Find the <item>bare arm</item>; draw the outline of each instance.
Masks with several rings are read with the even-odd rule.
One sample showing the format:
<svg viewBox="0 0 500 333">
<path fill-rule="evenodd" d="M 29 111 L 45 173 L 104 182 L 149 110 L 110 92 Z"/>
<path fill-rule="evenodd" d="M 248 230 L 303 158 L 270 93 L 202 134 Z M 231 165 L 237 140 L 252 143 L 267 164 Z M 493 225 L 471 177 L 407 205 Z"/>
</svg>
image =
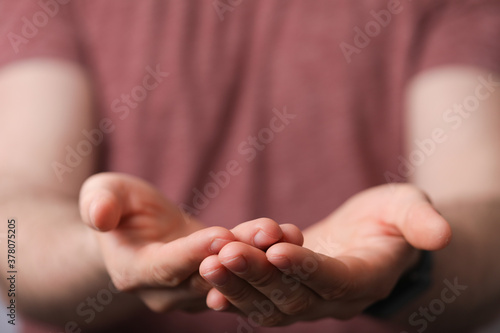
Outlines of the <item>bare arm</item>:
<svg viewBox="0 0 500 333">
<path fill-rule="evenodd" d="M 435 254 L 434 284 L 432 290 L 408 307 L 400 319 L 412 329 L 427 329 L 438 332 L 444 328 L 467 331 L 500 313 L 500 287 L 498 283 L 500 272 L 497 255 L 500 251 L 498 237 L 500 230 L 500 79 L 487 72 L 471 68 L 449 67 L 427 72 L 416 78 L 409 91 L 409 152 L 423 151 L 414 142 L 427 140 L 429 150 L 423 163 L 415 167 L 413 182 L 430 195 L 435 206 L 451 224 L 453 232 L 453 240 L 447 248 Z M 453 283 L 455 279 L 466 289 L 458 291 L 456 299 L 448 292 L 444 291 L 448 286 L 443 282 L 447 280 Z M 440 141 L 431 144 L 429 140 L 435 131 L 441 132 Z M 433 299 L 435 308 L 424 315 L 419 306 L 428 307 Z M 438 303 L 446 305 L 445 311 L 439 314 Z"/>
<path fill-rule="evenodd" d="M 281 243 L 273 245 L 264 255 L 246 246 L 225 246 L 216 260 L 205 261 L 200 268 L 203 275 L 216 289 L 208 296 L 211 308 L 229 310 L 235 307 L 242 313 L 249 316 L 260 309 L 247 301 L 254 299 L 272 309 L 262 325 L 272 326 L 325 317 L 348 319 L 359 314 L 371 304 L 388 296 L 402 274 L 416 265 L 420 253 L 414 249 L 433 251 L 447 248 L 435 253 L 434 285 L 428 291 L 389 319 L 407 327 L 407 332 L 468 332 L 491 319 L 499 309 L 500 287 L 498 283 L 500 271 L 495 254 L 499 252 L 498 234 L 500 178 L 500 136 L 499 93 L 487 95 L 488 89 L 500 89 L 500 81 L 475 90 L 481 82 L 490 80 L 488 73 L 462 68 L 436 70 L 420 76 L 409 89 L 409 142 L 419 141 L 410 147 L 408 160 L 418 162 L 412 175 L 414 184 L 386 184 L 359 192 L 327 217 L 304 231 L 304 247 Z M 470 103 L 468 96 L 478 93 L 483 99 L 474 114 L 464 116 L 463 123 L 448 113 L 443 121 L 443 112 L 455 103 Z M 241 270 L 242 261 L 232 259 L 240 257 L 254 261 L 253 269 Z M 214 267 L 222 267 L 220 275 L 210 274 Z M 429 193 L 434 202 L 433 207 L 422 189 Z M 443 212 L 443 218 L 434 207 Z M 476 80 L 482 74 L 483 80 Z"/>
<path fill-rule="evenodd" d="M 210 287 L 198 274 L 199 265 L 206 257 L 217 254 L 222 246 L 236 240 L 265 248 L 278 241 L 284 240 L 302 244 L 302 236 L 297 228 L 278 226 L 273 220 L 265 219 L 248 222 L 230 231 L 221 227 L 203 228 L 202 224 L 184 215 L 152 185 L 132 176 L 114 173 L 93 174 L 97 147 L 77 165 L 73 164 L 71 173 L 60 173 L 62 182 L 53 168 L 55 162 L 66 164 L 67 145 L 75 149 L 84 138 L 81 131 L 95 128 L 95 122 L 91 116 L 92 104 L 91 87 L 83 69 L 75 65 L 58 61 L 36 60 L 13 65 L 0 71 L 0 152 L 3 163 L 0 168 L 3 179 L 7 179 L 0 190 L 0 207 L 6 223 L 9 217 L 17 218 L 19 288 L 18 307 L 25 315 L 40 320 L 65 326 L 74 321 L 75 325 L 65 329 L 73 331 L 75 326 L 87 331 L 122 321 L 145 307 L 142 302 L 154 311 L 163 312 L 182 309 L 187 311 L 205 309 L 205 299 Z M 113 293 L 113 300 L 104 304 L 95 304 L 101 291 Z M 274 236 L 263 240 L 258 237 L 259 230 Z M 6 261 L 2 261 L 0 269 L 5 272 Z M 115 284 L 110 286 L 110 277 Z"/>
<path fill-rule="evenodd" d="M 64 324 L 68 321 L 84 319 L 76 313 L 77 307 L 89 297 L 95 296 L 98 290 L 108 287 L 109 282 L 94 235 L 81 222 L 78 206 L 78 195 L 82 182 L 93 172 L 96 148 L 59 181 L 53 167 L 55 161 L 65 164 L 66 146 L 75 147 L 82 138 L 81 130 L 93 128 L 91 88 L 83 69 L 66 62 L 39 59 L 15 63 L 0 70 L 0 173 L 2 177 L 2 185 L 0 189 L 0 205 L 4 222 L 11 217 L 17 218 L 18 240 L 18 289 L 17 300 L 21 311 L 27 315 L 42 320 Z M 110 303 L 105 316 L 98 316 L 87 327 L 97 324 L 104 319 L 112 321 L 113 307 L 128 303 L 123 301 Z M 2 272 L 6 271 L 6 259 L 0 262 Z M 5 278 L 1 287 L 5 288 Z"/>
</svg>

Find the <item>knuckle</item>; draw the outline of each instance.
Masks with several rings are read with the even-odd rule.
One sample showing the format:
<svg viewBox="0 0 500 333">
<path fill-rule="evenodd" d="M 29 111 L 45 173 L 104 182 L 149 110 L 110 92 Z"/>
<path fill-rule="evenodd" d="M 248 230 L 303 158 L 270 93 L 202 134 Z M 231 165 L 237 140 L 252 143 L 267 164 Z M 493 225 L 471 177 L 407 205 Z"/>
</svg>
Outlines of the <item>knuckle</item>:
<svg viewBox="0 0 500 333">
<path fill-rule="evenodd" d="M 305 312 L 311 308 L 313 304 L 313 299 L 309 296 L 305 295 L 302 293 L 290 299 L 287 299 L 286 301 L 279 305 L 279 309 L 285 314 L 291 316 L 299 315 Z"/>
<path fill-rule="evenodd" d="M 148 274 L 152 282 L 157 285 L 163 286 L 174 287 L 179 285 L 181 281 L 175 275 L 172 270 L 167 267 L 163 267 L 159 265 L 150 265 Z"/>
<path fill-rule="evenodd" d="M 189 279 L 189 289 L 193 291 L 193 292 L 201 295 L 205 295 L 212 287 L 210 284 L 199 275 L 195 275 Z"/>
<path fill-rule="evenodd" d="M 242 303 L 247 302 L 250 297 L 252 297 L 252 289 L 248 287 L 242 287 L 240 288 L 235 289 L 237 290 L 232 290 L 224 292 L 227 298 L 228 298 L 233 301 L 231 302 L 238 303 Z"/>
<path fill-rule="evenodd" d="M 119 292 L 124 292 L 128 291 L 132 289 L 130 285 L 125 282 L 121 279 L 112 279 L 112 281 L 117 290 L 121 291 Z"/>
<path fill-rule="evenodd" d="M 120 291 L 121 292 L 126 292 L 137 288 L 139 286 L 138 285 L 132 277 L 125 273 L 113 271 L 110 274 L 110 276 L 111 280 L 116 289 Z"/>
<path fill-rule="evenodd" d="M 328 301 L 332 301 L 338 299 L 344 298 L 345 297 L 350 293 L 353 288 L 349 283 L 349 282 L 346 281 L 341 284 L 337 286 L 332 287 L 324 288 L 319 292 L 319 294 L 324 300 Z"/>
<path fill-rule="evenodd" d="M 345 291 L 336 289 L 337 288 L 326 288 L 328 289 L 324 289 L 319 293 L 322 298 L 327 301 L 332 301 L 345 295 Z"/>
<path fill-rule="evenodd" d="M 278 279 L 276 270 L 271 270 L 260 276 L 252 277 L 248 277 L 248 282 L 257 289 L 264 288 L 270 285 L 275 281 Z"/>
<path fill-rule="evenodd" d="M 113 284 L 116 288 L 118 290 L 121 292 L 124 292 L 132 290 L 134 286 L 128 281 L 122 278 L 111 278 Z"/>
</svg>

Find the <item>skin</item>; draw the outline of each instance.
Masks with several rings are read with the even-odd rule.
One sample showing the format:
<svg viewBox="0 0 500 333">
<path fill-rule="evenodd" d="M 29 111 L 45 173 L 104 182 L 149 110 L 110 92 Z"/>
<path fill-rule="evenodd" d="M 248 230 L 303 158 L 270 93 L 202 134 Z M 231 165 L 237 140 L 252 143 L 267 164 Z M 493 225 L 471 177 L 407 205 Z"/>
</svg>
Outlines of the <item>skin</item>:
<svg viewBox="0 0 500 333">
<path fill-rule="evenodd" d="M 33 318 L 60 324 L 75 318 L 75 309 L 82 300 L 106 287 L 110 278 L 124 293 L 117 294 L 119 301 L 110 303 L 105 314 L 84 325 L 86 330 L 109 325 L 144 309 L 143 304 L 156 311 L 197 310 L 206 307 L 248 315 L 257 309 L 255 303 L 272 305 L 272 314 L 260 324 L 271 326 L 326 317 L 345 319 L 359 314 L 368 305 L 386 296 L 402 273 L 414 266 L 419 257 L 418 249 L 436 250 L 448 246 L 435 254 L 434 286 L 389 320 L 408 326 L 408 318 L 419 306 L 440 297 L 443 279 L 457 277 L 473 291 L 464 293 L 428 328 L 428 332 L 445 329 L 464 330 L 491 319 L 498 310 L 500 268 L 491 254 L 500 250 L 496 237 L 500 189 L 499 168 L 498 93 L 481 103 L 481 110 L 450 137 L 443 149 L 439 149 L 411 176 L 413 184 L 380 186 L 359 193 L 330 215 L 304 231 L 266 219 L 250 221 L 231 229 L 209 228 L 184 216 L 152 186 L 138 179 L 122 174 L 95 174 L 96 152 L 86 158 L 62 184 L 57 180 L 50 166 L 53 160 L 64 160 L 64 146 L 78 144 L 80 128 L 92 128 L 92 88 L 84 69 L 61 61 L 33 60 L 12 65 L 0 71 L 0 110 L 2 173 L 5 184 L 0 191 L 2 211 L 15 212 L 25 246 L 19 248 L 19 257 L 23 258 L 23 274 L 18 277 L 25 291 L 19 295 L 20 311 Z M 446 68 L 433 71 L 416 78 L 408 88 L 409 142 L 426 136 L 435 126 L 442 125 L 436 116 L 447 106 L 468 96 L 477 83 L 477 75 L 489 75 L 477 68 Z M 16 135 L 22 127 L 24 136 Z M 16 146 L 9 142 L 16 136 Z M 250 268 L 245 270 L 243 258 Z"/>
<path fill-rule="evenodd" d="M 285 325 L 298 321 L 328 317 L 347 319 L 359 314 L 370 304 L 387 296 L 400 276 L 418 261 L 417 249 L 434 250 L 446 249 L 434 254 L 434 282 L 430 289 L 393 316 L 391 320 L 412 331 L 423 326 L 410 323 L 410 317 L 424 305 L 441 298 L 444 287 L 443 281 L 457 281 L 473 291 L 462 294 L 437 317 L 431 314 L 425 329 L 436 333 L 445 330 L 469 331 L 495 317 L 499 310 L 498 298 L 500 290 L 493 280 L 500 276 L 500 269 L 489 252 L 499 247 L 496 237 L 500 229 L 494 221 L 500 219 L 500 156 L 499 114 L 500 92 L 496 91 L 480 104 L 471 121 L 464 121 L 459 129 L 448 131 L 449 140 L 435 151 L 412 175 L 412 181 L 428 191 L 434 202 L 415 185 L 385 185 L 364 191 L 352 198 L 328 217 L 304 231 L 305 247 L 287 244 L 276 244 L 263 253 L 239 243 L 226 244 L 217 256 L 208 257 L 200 266 L 201 275 L 214 287 L 207 297 L 207 306 L 220 311 L 235 311 L 245 316 L 260 310 L 246 299 L 258 299 L 260 303 L 268 301 L 273 303 L 271 314 L 258 324 L 266 326 Z M 475 68 L 452 68 L 439 69 L 425 73 L 414 80 L 408 92 L 409 126 L 408 142 L 427 137 L 437 127 L 447 128 L 441 117 L 446 108 L 472 95 L 478 85 L 478 76 L 487 77 L 492 74 Z M 301 267 L 307 259 L 317 262 L 317 266 L 308 274 L 296 274 L 290 267 Z M 251 269 L 244 270 L 241 261 L 252 262 Z M 272 299 L 276 290 L 287 298 Z M 500 87 L 499 77 L 493 77 L 496 86 Z M 289 277 L 294 278 L 297 284 L 290 284 Z M 416 147 L 409 145 L 409 152 Z"/>
<path fill-rule="evenodd" d="M 209 307 L 220 310 L 232 307 L 247 315 L 258 310 L 255 306 L 249 305 L 247 299 L 272 299 L 272 293 L 278 290 L 284 295 L 274 302 L 276 309 L 263 325 L 283 325 L 299 321 L 330 317 L 348 319 L 358 314 L 372 303 L 388 295 L 400 275 L 416 264 L 420 253 L 414 249 L 436 250 L 445 247 L 451 239 L 451 230 L 446 220 L 435 211 L 423 193 L 408 185 L 384 185 L 364 192 L 352 198 L 327 218 L 304 231 L 306 242 L 304 247 L 283 243 L 273 245 L 265 253 L 245 244 L 233 242 L 223 247 L 218 255 L 209 257 L 202 262 L 200 269 L 202 276 L 216 288 L 208 295 L 207 302 Z M 245 269 L 242 264 L 243 260 L 250 263 Z M 321 239 L 326 246 L 318 246 Z"/>
<path fill-rule="evenodd" d="M 227 244 L 237 241 L 256 249 L 265 249 L 275 243 L 284 241 L 301 246 L 303 239 L 300 230 L 292 225 L 280 225 L 269 219 L 260 219 L 240 224 L 230 231 L 221 227 L 213 227 L 205 228 L 200 222 L 183 215 L 179 209 L 170 203 L 153 187 L 140 179 L 123 174 L 109 173 L 102 173 L 91 177 L 83 185 L 80 196 L 80 209 L 85 224 L 101 232 L 96 233 L 107 271 L 118 289 L 135 292 L 149 308 L 157 312 L 179 309 L 195 311 L 206 308 L 205 298 L 210 286 L 198 274 L 199 265 L 208 256 L 216 254 Z"/>
<path fill-rule="evenodd" d="M 136 178 L 119 174 L 102 174 L 93 176 L 97 150 L 88 156 L 60 183 L 51 166 L 52 161 L 64 161 L 66 145 L 75 146 L 79 141 L 81 128 L 92 128 L 92 88 L 84 70 L 74 64 L 44 59 L 36 59 L 7 66 L 0 71 L 1 134 L 3 138 L 0 143 L 0 171 L 4 177 L 0 194 L 2 211 L 8 212 L 18 220 L 17 231 L 27 246 L 17 247 L 17 256 L 22 259 L 22 273 L 18 275 L 18 283 L 23 286 L 23 292 L 16 295 L 17 309 L 25 315 L 37 320 L 64 326 L 68 321 L 74 321 L 87 331 L 108 326 L 119 321 L 123 318 L 141 314 L 146 308 L 144 304 L 157 311 L 180 309 L 194 311 L 206 308 L 204 298 L 210 286 L 197 274 L 200 262 L 219 248 L 211 249 L 212 241 L 219 239 L 218 248 L 229 241 L 240 240 L 262 249 L 281 240 L 301 244 L 302 238 L 299 230 L 292 226 L 280 226 L 268 219 L 245 223 L 231 231 L 221 228 L 206 228 L 199 222 L 188 219 L 150 185 Z M 78 307 L 88 298 L 109 287 L 110 278 L 124 292 L 115 295 L 112 302 L 105 307 L 105 315 L 99 315 L 89 322 L 77 314 Z M 259 230 L 270 236 L 254 240 Z M 8 289 L 7 280 L 2 278 L 2 290 Z M 24 128 L 26 135 L 18 136 L 19 128 Z M 0 263 L 3 272 L 7 271 L 5 261 Z M 144 265 L 129 265 L 136 260 Z M 17 137 L 16 144 L 12 145 L 12 137 Z M 165 267 L 172 268 L 169 276 Z"/>
</svg>

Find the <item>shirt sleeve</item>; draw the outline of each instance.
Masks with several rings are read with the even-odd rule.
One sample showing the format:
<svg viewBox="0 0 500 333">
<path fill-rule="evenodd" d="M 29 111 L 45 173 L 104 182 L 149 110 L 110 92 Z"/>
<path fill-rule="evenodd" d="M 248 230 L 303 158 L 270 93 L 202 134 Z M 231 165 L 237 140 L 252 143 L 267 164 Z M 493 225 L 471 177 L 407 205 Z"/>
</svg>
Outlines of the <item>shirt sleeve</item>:
<svg viewBox="0 0 500 333">
<path fill-rule="evenodd" d="M 0 0 L 0 67 L 14 61 L 37 57 L 59 58 L 80 63 L 80 56 L 77 33 L 72 13 L 74 5 L 74 0 Z"/>
<path fill-rule="evenodd" d="M 418 67 L 420 71 L 431 67 L 454 64 L 479 67 L 500 74 L 500 0 L 445 0 L 434 2 L 433 7 L 425 18 L 427 22 L 426 36 Z"/>
</svg>

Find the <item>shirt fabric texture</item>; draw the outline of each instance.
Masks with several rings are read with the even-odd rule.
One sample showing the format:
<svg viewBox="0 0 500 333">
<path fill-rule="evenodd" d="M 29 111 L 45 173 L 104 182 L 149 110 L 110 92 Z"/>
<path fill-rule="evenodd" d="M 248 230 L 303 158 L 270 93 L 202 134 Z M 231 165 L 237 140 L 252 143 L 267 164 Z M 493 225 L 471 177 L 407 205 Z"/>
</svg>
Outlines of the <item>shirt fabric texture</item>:
<svg viewBox="0 0 500 333">
<path fill-rule="evenodd" d="M 208 225 L 232 227 L 242 222 L 264 216 L 282 223 L 293 223 L 303 229 L 327 216 L 352 195 L 364 189 L 387 182 L 387 171 L 397 175 L 404 151 L 405 120 L 404 93 L 411 78 L 422 71 L 441 66 L 456 65 L 477 67 L 500 73 L 500 2 L 496 0 L 427 0 L 415 1 L 369 0 L 304 1 L 298 0 L 248 0 L 217 8 L 214 1 L 160 0 L 14 1 L 0 0 L 0 65 L 36 57 L 50 57 L 78 63 L 87 69 L 94 85 L 96 104 L 96 129 L 101 119 L 110 119 L 113 130 L 105 135 L 99 170 L 123 172 L 141 177 L 157 186 L 164 195 Z M 169 314 L 149 314 L 125 320 L 116 332 L 336 332 L 401 332 L 398 328 L 364 315 L 345 322 L 329 319 L 277 328 L 254 328 L 248 321 L 231 314 L 208 312 L 193 314 L 176 312 Z M 25 322 L 26 332 L 47 332 L 40 324 Z M 74 310 L 84 332 L 85 322 Z"/>
</svg>

